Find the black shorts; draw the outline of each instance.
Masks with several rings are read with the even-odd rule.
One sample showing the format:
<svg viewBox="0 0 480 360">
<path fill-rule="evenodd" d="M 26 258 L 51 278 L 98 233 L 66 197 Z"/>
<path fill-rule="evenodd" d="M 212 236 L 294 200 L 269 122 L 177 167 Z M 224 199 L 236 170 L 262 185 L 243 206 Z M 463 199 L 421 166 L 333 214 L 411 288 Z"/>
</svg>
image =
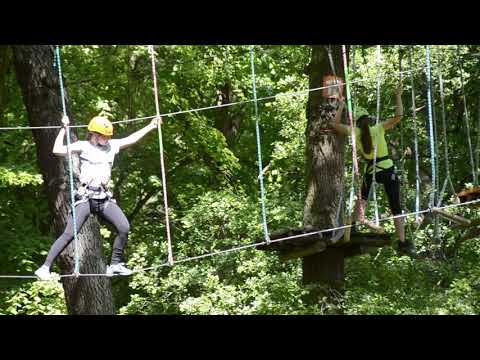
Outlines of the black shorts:
<svg viewBox="0 0 480 360">
<path fill-rule="evenodd" d="M 388 198 L 389 204 L 391 210 L 393 215 L 397 215 L 402 213 L 400 201 L 400 186 L 397 174 L 396 174 L 394 165 L 391 167 L 381 171 L 377 171 L 375 175 L 376 183 L 380 183 L 383 184 Z M 373 178 L 373 174 L 365 174 L 363 180 L 361 192 L 362 192 L 362 200 L 368 200 L 368 195 L 372 184 Z"/>
</svg>

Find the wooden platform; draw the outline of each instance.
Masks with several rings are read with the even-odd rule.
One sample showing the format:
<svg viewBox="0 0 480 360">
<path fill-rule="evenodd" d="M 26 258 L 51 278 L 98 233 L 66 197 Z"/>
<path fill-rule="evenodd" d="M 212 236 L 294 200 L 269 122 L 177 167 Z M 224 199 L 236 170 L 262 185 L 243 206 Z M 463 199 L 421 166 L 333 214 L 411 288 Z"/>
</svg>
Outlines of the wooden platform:
<svg viewBox="0 0 480 360">
<path fill-rule="evenodd" d="M 375 248 L 386 246 L 391 244 L 391 234 L 365 233 L 351 231 L 350 242 L 344 242 L 338 233 L 332 237 L 332 233 L 317 233 L 300 237 L 274 242 L 274 240 L 319 231 L 319 229 L 309 228 L 307 229 L 285 230 L 280 230 L 272 233 L 270 238 L 273 242 L 269 245 L 261 245 L 257 247 L 258 250 L 269 251 L 278 251 L 282 261 L 284 261 L 307 256 L 324 251 L 328 248 L 335 248 L 343 250 L 346 257 L 367 253 Z M 265 240 L 261 238 L 256 240 L 259 243 Z"/>
<path fill-rule="evenodd" d="M 461 204 L 462 203 L 467 202 L 475 200 L 480 199 L 480 187 L 472 187 L 474 188 L 466 189 L 456 194 L 459 199 Z M 478 206 L 477 204 L 474 205 Z"/>
</svg>

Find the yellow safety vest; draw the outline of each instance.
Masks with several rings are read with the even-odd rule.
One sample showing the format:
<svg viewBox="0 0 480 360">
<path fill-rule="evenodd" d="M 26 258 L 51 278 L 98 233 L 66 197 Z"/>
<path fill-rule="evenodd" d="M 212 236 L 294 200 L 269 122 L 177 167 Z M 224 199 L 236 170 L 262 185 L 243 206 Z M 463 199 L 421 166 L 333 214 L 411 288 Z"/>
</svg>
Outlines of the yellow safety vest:
<svg viewBox="0 0 480 360">
<path fill-rule="evenodd" d="M 374 152 L 375 144 L 377 144 L 377 159 L 389 156 L 388 147 L 384 136 L 385 130 L 382 123 L 375 126 L 369 127 L 372 140 L 372 151 L 368 154 L 365 153 L 361 142 L 361 128 L 355 128 L 355 134 L 357 148 L 364 159 L 368 160 L 373 160 L 374 156 Z M 376 172 L 390 168 L 394 165 L 392 160 L 389 158 L 384 160 L 383 160 L 376 163 Z M 366 166 L 368 173 L 373 174 L 373 163 L 369 167 L 368 163 Z"/>
</svg>

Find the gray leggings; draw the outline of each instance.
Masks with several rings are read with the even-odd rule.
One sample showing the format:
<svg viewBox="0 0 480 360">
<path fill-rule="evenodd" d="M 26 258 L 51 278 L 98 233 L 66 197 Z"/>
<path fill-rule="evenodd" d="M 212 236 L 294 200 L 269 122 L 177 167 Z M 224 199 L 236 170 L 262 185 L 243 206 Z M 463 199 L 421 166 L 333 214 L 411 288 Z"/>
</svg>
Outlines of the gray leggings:
<svg viewBox="0 0 480 360">
<path fill-rule="evenodd" d="M 100 215 L 104 219 L 111 223 L 117 229 L 117 235 L 114 241 L 112 252 L 111 264 L 116 264 L 122 261 L 123 251 L 126 244 L 130 227 L 128 220 L 121 209 L 115 202 L 108 200 L 99 200 L 91 199 L 88 201 L 77 204 L 75 208 L 76 216 L 77 234 L 91 213 Z M 50 249 L 44 264 L 50 268 L 56 258 L 74 238 L 73 227 L 73 216 L 71 211 L 68 218 L 66 229 L 64 232 L 54 243 Z"/>
</svg>

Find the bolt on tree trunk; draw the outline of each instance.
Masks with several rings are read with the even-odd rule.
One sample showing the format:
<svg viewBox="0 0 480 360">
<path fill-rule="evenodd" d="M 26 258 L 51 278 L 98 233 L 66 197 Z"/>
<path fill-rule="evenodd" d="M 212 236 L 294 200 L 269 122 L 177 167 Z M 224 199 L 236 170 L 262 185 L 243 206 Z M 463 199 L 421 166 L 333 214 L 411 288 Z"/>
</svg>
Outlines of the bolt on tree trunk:
<svg viewBox="0 0 480 360">
<path fill-rule="evenodd" d="M 61 125 L 62 109 L 58 76 L 53 66 L 54 60 L 54 46 L 13 46 L 15 69 L 18 83 L 21 89 L 28 116 L 30 126 L 56 126 Z M 52 150 L 55 139 L 58 133 L 58 129 L 40 129 L 32 131 L 36 145 L 38 165 L 43 177 L 48 198 L 49 208 L 53 216 L 53 229 L 56 237 L 63 233 L 71 205 L 68 178 L 68 159 L 53 155 Z M 115 310 L 114 306 L 110 279 L 103 277 L 84 277 L 82 278 L 66 278 L 62 280 L 69 314 L 114 314 Z M 79 245 L 80 273 L 104 273 L 105 269 L 98 223 L 91 217 L 84 225 L 78 237 Z M 72 274 L 74 267 L 74 246 L 73 242 L 66 248 L 59 257 L 58 262 L 62 274 Z M 78 178 L 79 166 L 78 157 L 74 157 L 74 182 Z M 73 125 L 74 122 L 69 107 L 68 96 L 66 101 L 67 113 Z M 72 142 L 77 139 L 76 135 L 72 130 Z"/>
<path fill-rule="evenodd" d="M 344 177 L 344 137 L 324 130 L 329 128 L 328 122 L 335 117 L 336 107 L 329 104 L 320 91 L 310 92 L 307 105 L 306 154 L 306 171 L 307 191 L 304 212 L 304 226 L 316 228 L 331 228 L 337 226 L 336 221 L 337 208 L 341 206 L 340 198 L 343 191 Z M 303 284 L 317 285 L 310 291 L 309 302 L 316 303 L 325 296 L 331 300 L 338 298 L 331 294 L 343 291 L 344 275 L 344 255 L 342 250 L 328 247 L 324 252 L 308 256 L 303 258 Z M 307 68 L 310 81 L 309 88 L 315 88 L 323 86 L 323 77 L 332 73 L 324 46 L 312 46 L 311 61 Z M 337 76 L 343 74 L 343 67 L 341 61 L 341 46 L 332 46 L 333 60 Z M 331 236 L 331 232 L 324 235 Z"/>
</svg>

